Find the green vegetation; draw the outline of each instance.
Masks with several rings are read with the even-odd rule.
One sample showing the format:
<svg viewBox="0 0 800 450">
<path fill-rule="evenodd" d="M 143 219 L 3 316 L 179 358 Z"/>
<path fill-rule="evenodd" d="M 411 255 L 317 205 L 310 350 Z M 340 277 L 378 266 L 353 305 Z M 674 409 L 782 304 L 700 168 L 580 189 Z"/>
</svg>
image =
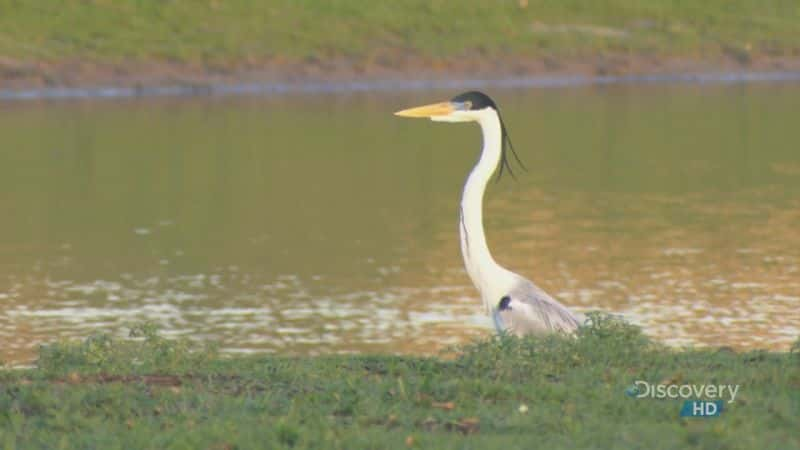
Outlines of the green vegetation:
<svg viewBox="0 0 800 450">
<path fill-rule="evenodd" d="M 149 326 L 134 327 L 131 339 L 119 340 L 109 335 L 96 335 L 81 343 L 63 343 L 44 348 L 36 369 L 0 371 L 0 443 L 7 448 L 243 448 L 533 448 L 800 448 L 796 425 L 800 409 L 800 355 L 795 353 L 735 352 L 726 349 L 673 351 L 650 342 L 636 327 L 595 315 L 592 325 L 582 329 L 577 338 L 559 337 L 521 339 L 500 337 L 456 349 L 446 358 L 383 356 L 338 356 L 295 358 L 270 356 L 222 358 L 187 341 L 163 339 Z M 727 404 L 721 417 L 712 419 L 679 419 L 680 400 L 632 399 L 623 392 L 637 379 L 655 382 L 741 384 L 735 403 Z"/>
<path fill-rule="evenodd" d="M 545 0 L 411 0 L 400 2 L 376 2 L 365 0 L 275 0 L 267 2 L 240 0 L 0 0 L 0 61 L 86 61 L 99 63 L 162 62 L 209 65 L 230 70 L 240 66 L 258 65 L 264 61 L 314 63 L 334 58 L 362 64 L 401 65 L 405 57 L 442 58 L 457 62 L 465 56 L 515 56 L 536 57 L 614 53 L 622 55 L 646 50 L 649 54 L 697 57 L 723 53 L 745 59 L 752 53 L 797 57 L 800 53 L 800 3 L 793 0 L 708 0 L 704 1 L 640 0 L 559 1 Z"/>
</svg>

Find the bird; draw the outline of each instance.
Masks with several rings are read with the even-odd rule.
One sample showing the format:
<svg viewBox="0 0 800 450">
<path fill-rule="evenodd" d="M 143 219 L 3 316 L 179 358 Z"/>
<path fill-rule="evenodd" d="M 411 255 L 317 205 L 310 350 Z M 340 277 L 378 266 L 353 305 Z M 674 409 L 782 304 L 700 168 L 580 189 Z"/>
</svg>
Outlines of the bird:
<svg viewBox="0 0 800 450">
<path fill-rule="evenodd" d="M 519 336 L 558 333 L 572 334 L 582 325 L 579 317 L 531 281 L 522 276 L 503 267 L 495 261 L 488 247 L 483 224 L 483 201 L 485 190 L 496 170 L 498 182 L 505 169 L 514 177 L 508 157 L 509 150 L 519 164 L 524 167 L 512 144 L 496 103 L 486 94 L 476 91 L 470 91 L 458 95 L 448 101 L 410 108 L 395 112 L 396 116 L 412 118 L 427 118 L 436 122 L 477 122 L 481 129 L 483 141 L 482 150 L 478 161 L 467 177 L 462 192 L 459 215 L 459 231 L 461 252 L 467 273 L 480 294 L 485 309 L 492 319 L 498 333 Z"/>
</svg>

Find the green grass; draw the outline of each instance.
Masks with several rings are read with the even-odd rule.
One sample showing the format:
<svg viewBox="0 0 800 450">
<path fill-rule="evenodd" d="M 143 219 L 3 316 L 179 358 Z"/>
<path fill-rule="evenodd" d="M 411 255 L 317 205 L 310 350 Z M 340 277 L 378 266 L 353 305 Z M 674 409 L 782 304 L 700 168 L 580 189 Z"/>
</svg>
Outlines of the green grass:
<svg viewBox="0 0 800 450">
<path fill-rule="evenodd" d="M 149 326 L 134 327 L 132 339 L 120 339 L 104 334 L 81 341 L 44 347 L 36 369 L 0 371 L 0 444 L 7 448 L 187 448 L 437 448 L 649 448 L 800 449 L 797 427 L 800 401 L 800 342 L 791 353 L 735 352 L 724 349 L 673 351 L 652 343 L 635 327 L 595 315 L 593 324 L 582 329 L 577 338 L 557 337 L 522 339 L 500 337 L 454 350 L 448 358 L 385 356 L 334 356 L 299 358 L 269 356 L 221 358 L 211 349 L 180 340 L 164 340 Z M 634 399 L 623 394 L 637 379 L 653 382 L 741 384 L 740 393 L 718 419 L 679 419 L 680 400 Z"/>
<path fill-rule="evenodd" d="M 462 58 L 502 56 L 530 57 L 641 52 L 659 55 L 699 56 L 733 51 L 743 53 L 758 52 L 781 56 L 800 56 L 800 4 L 795 0 L 527 0 L 486 1 L 482 0 L 410 0 L 399 2 L 376 2 L 365 0 L 275 0 L 264 2 L 241 0 L 0 0 L 0 57 L 20 61 L 85 61 L 116 64 L 148 61 L 207 64 L 233 67 L 267 61 L 302 62 L 326 60 L 334 57 L 364 63 L 392 61 L 398 55 L 457 60 Z"/>
</svg>

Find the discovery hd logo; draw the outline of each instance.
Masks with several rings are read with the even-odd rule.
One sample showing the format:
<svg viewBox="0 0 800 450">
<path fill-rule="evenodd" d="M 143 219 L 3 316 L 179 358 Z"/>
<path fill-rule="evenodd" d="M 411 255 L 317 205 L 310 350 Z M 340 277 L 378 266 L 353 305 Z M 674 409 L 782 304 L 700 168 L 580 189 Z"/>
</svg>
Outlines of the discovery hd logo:
<svg viewBox="0 0 800 450">
<path fill-rule="evenodd" d="M 671 399 L 685 399 L 679 413 L 681 417 L 718 417 L 722 412 L 725 404 L 734 402 L 739 391 L 740 385 L 688 384 L 652 384 L 646 381 L 638 380 L 626 390 L 626 395 L 636 398 Z"/>
</svg>

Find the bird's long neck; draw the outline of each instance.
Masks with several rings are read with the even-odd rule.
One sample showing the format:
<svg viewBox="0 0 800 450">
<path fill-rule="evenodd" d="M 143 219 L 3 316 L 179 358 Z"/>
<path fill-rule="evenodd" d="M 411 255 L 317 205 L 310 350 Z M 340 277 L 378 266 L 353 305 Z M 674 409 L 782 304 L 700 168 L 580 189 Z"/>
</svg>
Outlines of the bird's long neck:
<svg viewBox="0 0 800 450">
<path fill-rule="evenodd" d="M 483 198 L 488 183 L 497 167 L 501 157 L 502 137 L 502 131 L 500 122 L 496 113 L 492 112 L 479 122 L 483 136 L 483 149 L 479 160 L 467 178 L 462 195 L 460 217 L 460 233 L 462 254 L 467 271 L 473 283 L 480 292 L 488 309 L 493 294 L 492 287 L 497 285 L 507 277 L 509 272 L 497 264 L 493 258 L 488 247 L 483 226 L 482 209 Z"/>
</svg>

